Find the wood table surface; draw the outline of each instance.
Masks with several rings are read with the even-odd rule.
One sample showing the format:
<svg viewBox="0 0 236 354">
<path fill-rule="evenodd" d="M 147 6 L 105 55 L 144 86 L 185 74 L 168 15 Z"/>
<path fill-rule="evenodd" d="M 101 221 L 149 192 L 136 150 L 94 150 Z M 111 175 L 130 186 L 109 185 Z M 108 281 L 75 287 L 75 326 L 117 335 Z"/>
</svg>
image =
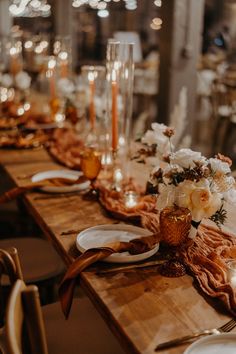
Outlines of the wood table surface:
<svg viewBox="0 0 236 354">
<path fill-rule="evenodd" d="M 81 285 L 118 339 L 127 353 L 138 353 L 147 354 L 154 353 L 155 346 L 159 343 L 180 336 L 190 334 L 196 330 L 220 326 L 226 322 L 230 317 L 217 302 L 204 296 L 198 289 L 192 277 L 186 275 L 179 278 L 169 278 L 159 275 L 157 266 L 149 268 L 98 275 L 97 269 L 104 268 L 104 264 L 100 263 L 83 272 L 81 276 Z M 69 265 L 78 254 L 75 245 L 76 236 L 78 232 L 92 226 L 117 222 L 117 220 L 110 218 L 97 202 L 83 200 L 80 194 L 56 195 L 37 192 L 32 192 L 22 197 L 30 213 L 64 260 Z M 62 169 L 63 167 L 54 162 L 43 148 L 32 150 L 0 150 L 0 162 L 15 186 L 24 185 L 30 182 L 31 174 L 53 169 Z M 178 347 L 159 352 L 173 354 L 182 353 L 187 346 L 183 345 Z M 63 235 L 62 233 L 71 230 L 71 234 Z M 112 266 L 107 264 L 106 267 Z"/>
</svg>

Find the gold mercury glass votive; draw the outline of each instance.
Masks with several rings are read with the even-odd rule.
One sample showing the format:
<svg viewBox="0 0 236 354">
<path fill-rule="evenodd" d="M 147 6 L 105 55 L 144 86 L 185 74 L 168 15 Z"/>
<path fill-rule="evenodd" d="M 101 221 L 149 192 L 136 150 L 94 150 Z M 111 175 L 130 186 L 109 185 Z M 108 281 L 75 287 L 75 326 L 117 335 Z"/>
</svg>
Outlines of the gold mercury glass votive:
<svg viewBox="0 0 236 354">
<path fill-rule="evenodd" d="M 186 208 L 175 206 L 171 206 L 163 209 L 160 213 L 160 230 L 162 237 L 162 241 L 171 246 L 178 246 L 185 242 L 188 237 L 189 232 L 191 227 L 191 219 L 192 219 L 190 210 Z"/>
</svg>

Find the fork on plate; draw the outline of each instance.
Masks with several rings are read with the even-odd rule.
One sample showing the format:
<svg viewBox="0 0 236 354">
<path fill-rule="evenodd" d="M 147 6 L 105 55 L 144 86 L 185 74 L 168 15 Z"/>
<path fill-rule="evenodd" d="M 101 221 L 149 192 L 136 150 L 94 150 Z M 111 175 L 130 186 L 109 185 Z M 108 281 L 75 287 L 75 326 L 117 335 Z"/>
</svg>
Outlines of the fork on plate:
<svg viewBox="0 0 236 354">
<path fill-rule="evenodd" d="M 198 338 L 202 336 L 214 334 L 218 334 L 230 332 L 235 326 L 236 328 L 236 319 L 232 319 L 220 327 L 218 328 L 208 329 L 194 333 L 194 334 L 178 338 L 159 344 L 155 349 L 155 351 L 157 351 L 175 346 L 177 346 L 184 343 Z"/>
</svg>

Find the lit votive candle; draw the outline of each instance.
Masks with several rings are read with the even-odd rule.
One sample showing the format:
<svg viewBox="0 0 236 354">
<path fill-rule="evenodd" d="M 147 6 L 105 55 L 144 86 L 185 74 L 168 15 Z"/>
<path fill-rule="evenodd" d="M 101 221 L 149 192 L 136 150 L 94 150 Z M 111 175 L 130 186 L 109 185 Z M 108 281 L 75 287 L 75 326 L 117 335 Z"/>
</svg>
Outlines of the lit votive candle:
<svg viewBox="0 0 236 354">
<path fill-rule="evenodd" d="M 232 287 L 232 288 L 236 288 L 236 258 L 235 260 L 231 260 L 227 261 L 227 274 L 228 280 Z"/>
<path fill-rule="evenodd" d="M 136 192 L 132 191 L 127 191 L 126 193 L 125 191 L 124 199 L 125 207 L 127 208 L 131 208 L 135 207 L 138 203 L 138 196 Z"/>
</svg>

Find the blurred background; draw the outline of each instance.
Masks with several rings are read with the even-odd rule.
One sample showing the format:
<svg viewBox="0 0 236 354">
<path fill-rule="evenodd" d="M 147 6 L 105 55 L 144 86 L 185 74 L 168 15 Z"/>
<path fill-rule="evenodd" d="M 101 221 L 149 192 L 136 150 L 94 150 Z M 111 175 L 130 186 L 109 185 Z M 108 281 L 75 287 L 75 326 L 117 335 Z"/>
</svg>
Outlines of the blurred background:
<svg viewBox="0 0 236 354">
<path fill-rule="evenodd" d="M 236 77 L 236 1 L 230 0 L 168 0 L 34 0 L 0 0 L 0 67 L 3 74 L 6 70 L 7 60 L 7 46 L 17 40 L 21 40 L 24 70 L 28 72 L 32 79 L 32 89 L 45 90 L 40 78 L 49 55 L 57 55 L 60 51 L 59 60 L 68 60 L 62 54 L 67 52 L 70 75 L 75 80 L 78 93 L 82 85 L 81 72 L 83 65 L 105 65 L 107 41 L 112 38 L 134 42 L 135 77 L 134 81 L 133 136 L 139 136 L 155 121 L 182 127 L 179 143 L 200 150 L 208 156 L 220 151 L 230 156 L 236 164 L 236 130 L 235 107 Z M 62 46 L 63 50 L 57 48 L 57 43 Z"/>
</svg>

